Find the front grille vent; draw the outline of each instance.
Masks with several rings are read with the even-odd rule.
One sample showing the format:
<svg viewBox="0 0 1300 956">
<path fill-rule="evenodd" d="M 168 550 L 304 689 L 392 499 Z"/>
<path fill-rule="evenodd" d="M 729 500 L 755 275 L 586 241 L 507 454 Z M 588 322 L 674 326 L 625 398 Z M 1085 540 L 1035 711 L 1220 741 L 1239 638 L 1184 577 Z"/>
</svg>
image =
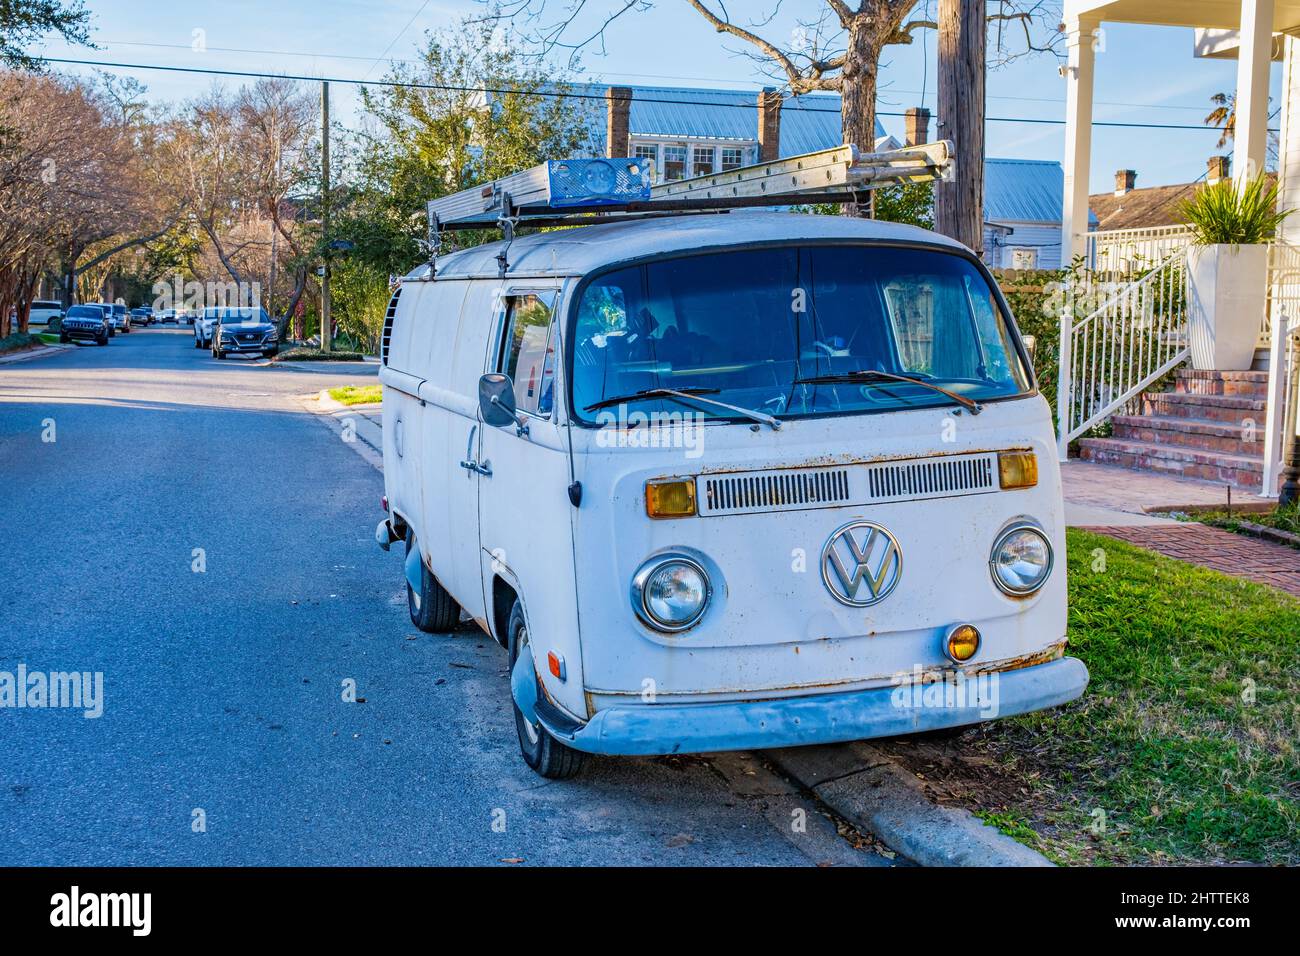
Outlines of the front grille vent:
<svg viewBox="0 0 1300 956">
<path fill-rule="evenodd" d="M 849 483 L 847 470 L 841 468 L 829 470 L 777 472 L 705 479 L 705 511 L 710 514 L 806 508 L 843 503 L 849 501 Z"/>
<path fill-rule="evenodd" d="M 871 501 L 936 497 L 993 490 L 995 475 L 992 455 L 982 455 L 923 460 L 905 463 L 872 465 L 867 468 L 867 490 Z"/>
<path fill-rule="evenodd" d="M 988 493 L 998 490 L 998 471 L 995 453 L 979 453 L 904 460 L 882 461 L 821 468 L 775 470 L 700 476 L 696 479 L 699 513 L 704 516 L 756 513 L 851 506 Z"/>
</svg>

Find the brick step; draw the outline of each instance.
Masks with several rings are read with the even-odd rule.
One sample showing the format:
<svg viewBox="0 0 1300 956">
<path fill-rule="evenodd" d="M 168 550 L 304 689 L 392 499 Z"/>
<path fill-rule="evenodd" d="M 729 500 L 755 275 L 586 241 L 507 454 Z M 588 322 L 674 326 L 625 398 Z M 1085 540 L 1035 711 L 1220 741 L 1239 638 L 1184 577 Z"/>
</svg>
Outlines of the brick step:
<svg viewBox="0 0 1300 956">
<path fill-rule="evenodd" d="M 1261 457 L 1263 453 L 1263 422 L 1257 422 L 1253 430 L 1244 428 L 1239 424 L 1196 418 L 1148 415 L 1144 416 L 1115 416 L 1112 420 L 1114 438 L 1126 440 L 1189 448 L 1203 451 L 1247 457 Z"/>
<path fill-rule="evenodd" d="M 1230 396 L 1258 399 L 1267 398 L 1268 373 L 1264 371 L 1218 371 L 1181 368 L 1176 371 L 1175 393 Z"/>
<path fill-rule="evenodd" d="M 1230 484 L 1245 489 L 1258 488 L 1262 478 L 1262 459 L 1158 444 L 1154 443 L 1113 438 L 1091 438 L 1079 440 L 1080 457 L 1085 460 L 1133 469 L 1163 473 L 1182 477 Z"/>
<path fill-rule="evenodd" d="M 1228 423 L 1239 426 L 1248 419 L 1255 421 L 1257 428 L 1263 428 L 1266 414 L 1266 403 L 1263 399 L 1236 396 L 1210 395 L 1182 392 L 1164 392 L 1160 393 L 1145 393 L 1141 400 L 1141 414 L 1166 417 L 1193 418 Z"/>
</svg>

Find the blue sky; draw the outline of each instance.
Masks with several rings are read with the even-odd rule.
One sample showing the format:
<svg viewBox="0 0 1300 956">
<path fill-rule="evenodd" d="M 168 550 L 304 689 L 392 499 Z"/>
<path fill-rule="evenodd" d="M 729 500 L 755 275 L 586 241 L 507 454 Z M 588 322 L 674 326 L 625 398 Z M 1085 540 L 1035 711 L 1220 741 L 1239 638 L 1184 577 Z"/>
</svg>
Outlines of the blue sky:
<svg viewBox="0 0 1300 956">
<path fill-rule="evenodd" d="M 483 8 L 472 0 L 231 0 L 160 3 L 137 0 L 88 0 L 97 50 L 73 49 L 60 42 L 47 45 L 45 56 L 354 78 L 383 76 L 388 59 L 412 57 L 424 31 L 448 26 Z M 1233 89 L 1236 61 L 1197 60 L 1192 54 L 1192 30 L 1107 24 L 1104 49 L 1097 57 L 1096 120 L 1199 125 L 1215 92 Z M 656 10 L 617 21 L 607 34 L 605 56 L 589 51 L 583 59 L 591 79 L 653 85 L 756 89 L 768 82 L 753 61 L 735 53 L 740 41 L 725 42 L 694 12 L 675 0 L 661 0 Z M 1139 186 L 1190 181 L 1201 174 L 1218 138 L 1214 130 L 1098 129 L 1094 132 L 1092 192 L 1110 189 L 1116 168 L 1137 168 Z M 1065 86 L 1054 57 L 1039 55 L 991 72 L 988 82 L 988 117 L 1063 119 Z M 935 38 L 925 30 L 914 45 L 890 47 L 882 63 L 879 110 L 900 112 L 910 105 L 935 106 Z M 1063 148 L 1062 126 L 990 121 L 987 134 L 989 156 L 1060 160 Z M 181 100 L 201 93 L 212 84 L 212 77 L 137 72 L 157 99 Z M 786 0 L 781 14 L 765 31 L 775 39 L 788 39 L 797 11 L 820 9 L 821 0 Z M 355 119 L 356 88 L 335 88 L 333 104 L 337 117 L 348 123 Z M 736 17 L 755 17 L 772 7 L 768 0 L 737 0 L 728 7 Z M 1280 65 L 1273 64 L 1273 109 L 1278 106 Z M 902 119 L 884 116 L 887 130 L 901 134 Z M 203 31 L 206 52 L 192 50 L 196 31 Z"/>
</svg>

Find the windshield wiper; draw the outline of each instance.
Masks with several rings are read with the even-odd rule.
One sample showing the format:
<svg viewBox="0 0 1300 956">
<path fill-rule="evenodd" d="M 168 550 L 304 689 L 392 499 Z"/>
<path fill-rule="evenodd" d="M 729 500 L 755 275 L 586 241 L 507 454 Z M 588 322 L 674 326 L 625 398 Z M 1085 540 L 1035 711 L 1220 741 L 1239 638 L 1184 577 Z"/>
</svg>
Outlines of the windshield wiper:
<svg viewBox="0 0 1300 956">
<path fill-rule="evenodd" d="M 973 400 L 929 381 L 923 379 L 870 369 L 863 369 L 849 372 L 816 376 L 804 379 L 796 379 L 795 384 L 818 385 L 863 383 L 868 384 L 884 381 L 899 382 L 916 385 L 941 393 L 976 415 L 982 411 L 982 406 Z"/>
<path fill-rule="evenodd" d="M 768 425 L 775 430 L 780 430 L 781 424 L 778 419 L 764 413 L 705 397 L 705 395 L 720 393 L 720 388 L 686 387 L 679 389 L 660 387 L 641 390 L 627 395 L 610 397 L 587 406 L 584 411 L 592 411 L 632 401 L 663 397 L 684 401 L 701 403 L 724 409 L 757 422 Z"/>
</svg>

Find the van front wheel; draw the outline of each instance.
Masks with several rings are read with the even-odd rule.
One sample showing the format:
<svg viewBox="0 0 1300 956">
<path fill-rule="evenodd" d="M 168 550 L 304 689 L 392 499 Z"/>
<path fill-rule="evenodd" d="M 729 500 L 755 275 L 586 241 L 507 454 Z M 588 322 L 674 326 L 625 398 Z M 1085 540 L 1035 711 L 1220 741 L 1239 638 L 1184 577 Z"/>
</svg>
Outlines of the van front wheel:
<svg viewBox="0 0 1300 956">
<path fill-rule="evenodd" d="M 420 630 L 429 633 L 444 633 L 452 630 L 460 621 L 460 608 L 458 604 L 437 580 L 421 560 L 421 586 L 418 594 L 407 581 L 408 609 L 412 623 Z M 414 532 L 408 527 L 406 539 L 406 553 L 408 557 L 415 546 Z"/>
<path fill-rule="evenodd" d="M 514 702 L 512 694 L 512 705 L 521 752 L 526 763 L 541 776 L 550 779 L 568 779 L 577 774 L 583 766 L 585 754 L 569 747 L 557 740 L 539 723 L 531 723 Z M 530 654 L 528 630 L 521 603 L 516 598 L 511 611 L 507 627 L 510 670 L 511 675 L 520 654 Z"/>
</svg>

